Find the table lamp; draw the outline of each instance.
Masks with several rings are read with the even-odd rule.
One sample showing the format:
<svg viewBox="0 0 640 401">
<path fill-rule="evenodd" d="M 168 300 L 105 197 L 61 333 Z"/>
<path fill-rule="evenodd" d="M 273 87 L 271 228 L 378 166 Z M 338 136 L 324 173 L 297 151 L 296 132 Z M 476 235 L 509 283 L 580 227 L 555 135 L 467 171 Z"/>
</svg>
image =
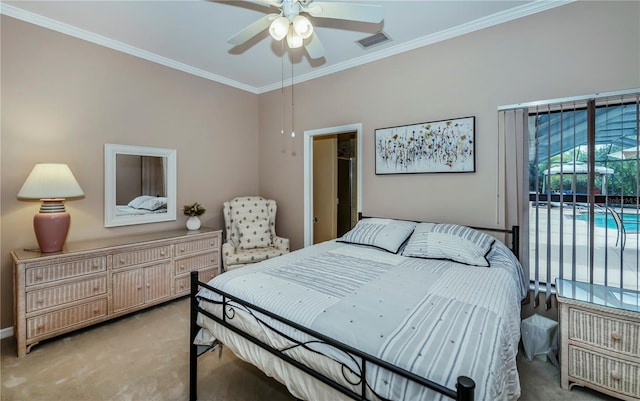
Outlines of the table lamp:
<svg viewBox="0 0 640 401">
<path fill-rule="evenodd" d="M 16 197 L 23 200 L 40 199 L 42 203 L 38 214 L 34 215 L 34 228 L 40 251 L 44 253 L 61 251 L 66 239 L 70 223 L 70 216 L 65 209 L 64 202 L 66 198 L 80 197 L 84 194 L 68 166 L 64 164 L 43 163 L 35 165 Z"/>
</svg>

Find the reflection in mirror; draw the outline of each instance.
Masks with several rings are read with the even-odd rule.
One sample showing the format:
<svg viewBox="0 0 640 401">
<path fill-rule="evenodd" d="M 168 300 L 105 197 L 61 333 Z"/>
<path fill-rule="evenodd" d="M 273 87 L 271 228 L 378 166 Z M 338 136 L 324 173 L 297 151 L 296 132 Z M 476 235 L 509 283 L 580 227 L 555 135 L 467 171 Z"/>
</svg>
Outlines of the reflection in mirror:
<svg viewBox="0 0 640 401">
<path fill-rule="evenodd" d="M 167 213 L 166 201 L 165 178 L 164 174 L 165 168 L 165 158 L 153 156 L 147 156 L 116 154 L 116 215 L 135 214 L 144 214 L 149 212 L 162 213 Z M 140 201 L 142 205 L 135 205 Z"/>
<path fill-rule="evenodd" d="M 175 193 L 175 168 L 175 150 L 123 145 L 106 144 L 105 149 L 105 227 L 176 220 Z"/>
</svg>

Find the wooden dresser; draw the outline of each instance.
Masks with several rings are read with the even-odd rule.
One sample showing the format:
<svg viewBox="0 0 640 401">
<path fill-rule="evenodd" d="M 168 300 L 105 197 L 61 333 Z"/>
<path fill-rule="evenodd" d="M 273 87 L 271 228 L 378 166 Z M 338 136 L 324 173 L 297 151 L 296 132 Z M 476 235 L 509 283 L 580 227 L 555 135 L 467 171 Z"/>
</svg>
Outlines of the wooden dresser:
<svg viewBox="0 0 640 401">
<path fill-rule="evenodd" d="M 561 384 L 563 389 L 568 389 L 574 385 L 581 385 L 624 400 L 640 400 L 640 293 L 633 291 L 624 291 L 620 289 L 567 280 L 557 279 L 556 285 L 559 314 L 561 366 Z"/>
<path fill-rule="evenodd" d="M 47 254 L 25 250 L 11 251 L 14 265 L 14 325 L 18 356 L 22 357 L 38 342 L 189 294 L 189 272 L 198 270 L 200 281 L 207 281 L 220 273 L 221 231 L 202 228 L 196 231 L 177 230 L 67 244 L 61 253 Z"/>
</svg>

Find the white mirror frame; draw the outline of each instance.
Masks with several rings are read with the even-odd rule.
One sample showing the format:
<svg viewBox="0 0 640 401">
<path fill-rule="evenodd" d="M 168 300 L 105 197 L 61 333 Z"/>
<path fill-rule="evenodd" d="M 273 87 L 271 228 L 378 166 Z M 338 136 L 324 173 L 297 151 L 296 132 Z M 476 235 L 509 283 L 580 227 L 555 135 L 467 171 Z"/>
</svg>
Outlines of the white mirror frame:
<svg viewBox="0 0 640 401">
<path fill-rule="evenodd" d="M 110 227 L 170 221 L 176 220 L 176 213 L 177 209 L 176 200 L 176 193 L 177 189 L 176 180 L 176 150 L 148 147 L 125 145 L 109 144 L 105 144 L 105 172 L 104 209 L 104 227 Z M 116 214 L 116 158 L 118 154 L 161 157 L 167 158 L 167 169 L 166 173 L 167 191 L 167 212 L 154 214 L 126 216 L 120 216 Z"/>
</svg>

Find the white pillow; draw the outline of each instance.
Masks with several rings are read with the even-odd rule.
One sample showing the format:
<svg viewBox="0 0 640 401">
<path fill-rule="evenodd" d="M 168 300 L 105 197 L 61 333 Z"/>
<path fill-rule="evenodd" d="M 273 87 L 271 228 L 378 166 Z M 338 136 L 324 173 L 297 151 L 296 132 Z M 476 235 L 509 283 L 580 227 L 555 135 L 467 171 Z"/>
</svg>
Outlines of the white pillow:
<svg viewBox="0 0 640 401">
<path fill-rule="evenodd" d="M 244 250 L 267 247 L 272 245 L 271 232 L 268 219 L 260 219 L 252 222 L 243 222 L 238 224 L 239 236 L 239 243 L 238 248 Z"/>
<path fill-rule="evenodd" d="M 158 210 L 162 208 L 166 208 L 167 206 L 167 198 L 165 197 L 151 197 L 151 199 L 149 199 L 143 202 L 138 208 L 139 209 L 143 209 L 153 211 Z"/>
<path fill-rule="evenodd" d="M 416 222 L 389 219 L 373 218 L 366 218 L 359 221 L 354 228 L 336 240 L 342 242 L 376 247 L 393 253 L 397 253 L 402 244 L 407 240 L 416 226 Z"/>
<path fill-rule="evenodd" d="M 141 195 L 143 196 L 138 196 L 129 202 L 127 206 L 138 209 L 145 202 L 151 199 L 155 198 L 155 197 L 147 195 Z"/>
<path fill-rule="evenodd" d="M 419 223 L 403 251 L 402 256 L 449 260 L 468 265 L 487 267 L 491 266 L 487 258 L 495 241 L 494 237 L 468 227 L 452 224 Z"/>
</svg>

